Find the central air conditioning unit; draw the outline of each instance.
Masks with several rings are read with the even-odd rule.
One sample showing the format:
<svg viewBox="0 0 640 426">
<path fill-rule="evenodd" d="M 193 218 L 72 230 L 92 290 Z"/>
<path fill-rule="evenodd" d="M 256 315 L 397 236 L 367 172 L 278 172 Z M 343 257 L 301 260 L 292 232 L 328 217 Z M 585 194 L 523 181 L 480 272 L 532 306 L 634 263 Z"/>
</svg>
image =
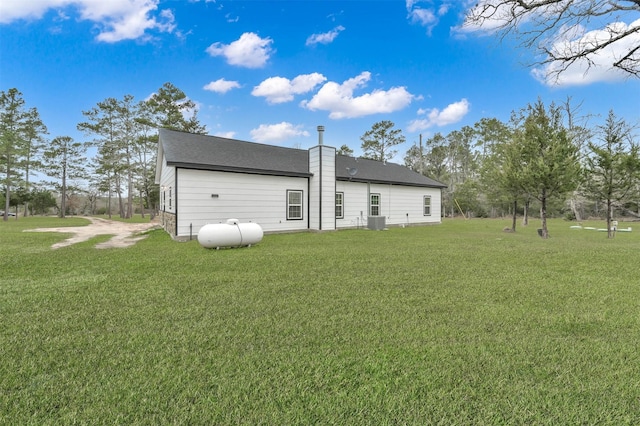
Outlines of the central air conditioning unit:
<svg viewBox="0 0 640 426">
<path fill-rule="evenodd" d="M 368 216 L 367 221 L 367 228 L 370 230 L 384 230 L 386 226 L 386 217 L 384 216 Z"/>
</svg>

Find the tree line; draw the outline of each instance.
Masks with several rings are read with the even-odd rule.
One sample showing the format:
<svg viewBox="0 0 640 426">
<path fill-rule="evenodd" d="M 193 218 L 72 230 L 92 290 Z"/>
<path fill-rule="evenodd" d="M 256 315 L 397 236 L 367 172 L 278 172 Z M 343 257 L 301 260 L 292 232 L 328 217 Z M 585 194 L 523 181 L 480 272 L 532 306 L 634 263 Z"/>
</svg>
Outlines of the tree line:
<svg viewBox="0 0 640 426">
<path fill-rule="evenodd" d="M 44 213 L 51 207 L 57 208 L 60 216 L 64 218 L 70 208 L 68 204 L 74 194 L 84 193 L 89 213 L 95 213 L 97 199 L 106 195 L 108 205 L 106 210 L 110 216 L 114 197 L 120 218 L 130 218 L 134 211 L 134 195 L 144 216 L 145 209 L 152 216 L 157 206 L 158 190 L 154 184 L 158 135 L 157 128 L 165 128 L 194 133 L 205 133 L 206 129 L 198 120 L 196 106 L 181 90 L 170 83 L 166 83 L 146 101 L 136 101 L 132 95 L 126 95 L 121 99 L 107 98 L 83 113 L 85 120 L 76 127 L 87 136 L 87 141 L 75 141 L 70 136 L 59 135 L 47 140 L 48 131 L 36 108 L 28 108 L 21 92 L 14 88 L 0 92 L 0 183 L 3 189 L 0 199 L 4 205 L 4 221 L 11 207 L 24 206 L 24 214 Z M 35 183 L 30 180 L 36 171 L 50 180 Z M 85 155 L 90 147 L 96 148 L 96 155 L 89 160 Z M 60 197 L 59 206 L 49 189 L 56 191 Z"/>
<path fill-rule="evenodd" d="M 612 223 L 615 211 L 640 218 L 640 159 L 638 143 L 634 134 L 634 127 L 611 111 L 601 124 L 591 127 L 587 125 L 589 117 L 579 116 L 570 99 L 563 103 L 545 106 L 541 100 L 512 113 L 508 123 L 494 118 L 483 118 L 472 126 L 465 126 L 446 135 L 439 133 L 413 144 L 404 155 L 405 166 L 448 185 L 443 194 L 443 215 L 452 216 L 459 214 L 464 216 L 491 217 L 510 215 L 512 219 L 511 231 L 515 232 L 517 215 L 522 214 L 523 224 L 527 224 L 532 204 L 539 208 L 541 223 L 540 236 L 548 238 L 547 217 L 560 214 L 579 221 L 586 217 L 606 217 L 609 238 L 613 236 Z M 376 123 L 361 138 L 364 157 L 381 161 L 390 159 L 397 153 L 392 148 L 406 141 L 403 135 L 389 120 Z M 344 145 L 338 152 L 352 156 L 353 151 Z"/>
<path fill-rule="evenodd" d="M 605 216 L 610 237 L 615 210 L 640 218 L 640 157 L 634 127 L 611 111 L 603 122 L 594 126 L 588 126 L 589 116 L 581 116 L 568 98 L 565 103 L 546 105 L 540 100 L 512 113 L 508 123 L 494 118 L 483 118 L 472 126 L 465 126 L 446 135 L 437 133 L 412 145 L 404 155 L 405 166 L 447 185 L 443 193 L 443 216 L 483 217 L 512 216 L 511 230 L 516 231 L 516 215 L 521 215 L 526 225 L 532 206 L 540 211 L 542 237 L 548 237 L 546 222 L 547 216 L 562 214 L 577 221 L 590 216 Z M 90 213 L 95 213 L 96 200 L 103 195 L 108 201 L 107 213 L 111 214 L 113 198 L 121 218 L 132 217 L 136 200 L 141 211 L 153 215 L 158 203 L 158 188 L 154 184 L 158 136 L 157 129 L 162 128 L 205 134 L 206 128 L 198 121 L 195 105 L 182 91 L 170 83 L 166 83 L 147 100 L 136 102 L 133 96 L 125 95 L 122 99 L 108 98 L 83 113 L 85 120 L 76 126 L 90 140 L 79 142 L 64 134 L 47 141 L 47 129 L 35 108 L 27 108 L 20 92 L 16 89 L 0 92 L 0 170 L 4 192 L 0 196 L 4 204 L 4 221 L 12 206 L 25 205 L 24 213 L 41 213 L 55 206 L 62 218 L 66 215 L 70 195 L 83 191 Z M 392 121 L 384 120 L 376 123 L 360 137 L 363 157 L 381 161 L 391 160 L 398 153 L 394 148 L 407 140 Z M 29 181 L 35 171 L 43 174 L 52 180 L 35 183 Z M 337 152 L 353 156 L 353 150 L 344 144 Z M 89 161 L 85 156 L 88 147 L 96 148 L 96 153 Z M 60 194 L 60 206 L 47 188 L 51 188 Z"/>
</svg>

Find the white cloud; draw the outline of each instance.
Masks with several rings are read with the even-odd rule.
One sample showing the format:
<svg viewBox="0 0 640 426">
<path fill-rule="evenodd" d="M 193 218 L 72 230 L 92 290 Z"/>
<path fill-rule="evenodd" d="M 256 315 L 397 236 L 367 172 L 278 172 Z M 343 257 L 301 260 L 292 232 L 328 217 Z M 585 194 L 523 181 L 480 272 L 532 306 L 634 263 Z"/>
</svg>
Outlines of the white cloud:
<svg viewBox="0 0 640 426">
<path fill-rule="evenodd" d="M 229 13 L 225 15 L 225 17 L 228 23 L 235 23 L 239 21 L 239 16 L 235 16 L 235 17 Z"/>
<path fill-rule="evenodd" d="M 268 125 L 266 124 L 261 124 L 257 129 L 253 129 L 249 132 L 254 141 L 262 143 L 271 142 L 281 142 L 285 140 L 300 136 L 307 137 L 309 136 L 309 132 L 303 130 L 301 125 L 294 125 L 288 122 L 280 122 L 282 123 Z"/>
<path fill-rule="evenodd" d="M 204 86 L 203 89 L 214 92 L 223 94 L 233 89 L 242 87 L 237 81 L 229 81 L 223 78 L 213 81 Z"/>
<path fill-rule="evenodd" d="M 346 29 L 341 25 L 328 32 L 317 34 L 311 34 L 306 41 L 307 46 L 311 45 L 320 44 L 328 44 L 334 41 L 334 39 L 338 36 L 340 32 Z"/>
<path fill-rule="evenodd" d="M 598 81 L 609 82 L 625 80 L 629 75 L 622 70 L 614 69 L 612 65 L 635 47 L 640 46 L 640 32 L 636 32 L 616 42 L 612 43 L 595 53 L 590 54 L 585 58 L 581 58 L 568 66 L 558 61 L 551 62 L 532 70 L 532 75 L 541 82 L 549 86 L 587 85 Z M 632 28 L 640 29 L 640 18 L 628 25 L 621 22 L 611 24 L 603 29 L 588 31 L 582 26 L 576 26 L 568 29 L 562 28 L 558 31 L 559 36 L 550 44 L 550 50 L 560 56 L 577 52 L 594 45 L 601 45 L 610 40 L 613 35 L 622 33 Z"/>
<path fill-rule="evenodd" d="M 60 13 L 64 13 L 60 9 L 71 7 L 77 8 L 80 14 L 80 19 L 95 22 L 100 29 L 97 40 L 111 43 L 124 40 L 148 37 L 147 31 L 152 30 L 171 33 L 175 30 L 174 16 L 170 10 L 166 9 L 157 12 L 159 0 L 111 0 L 107 1 L 85 0 L 49 0 L 27 1 L 22 0 L 8 1 L 0 1 L 0 23 L 7 23 L 20 19 L 40 19 L 50 9 L 56 10 Z"/>
<path fill-rule="evenodd" d="M 9 23 L 19 19 L 40 19 L 48 9 L 55 9 L 65 7 L 73 3 L 71 0 L 53 0 L 35 1 L 13 0 L 5 0 L 0 3 L 0 23 Z"/>
<path fill-rule="evenodd" d="M 459 122 L 469 111 L 470 107 L 468 100 L 464 98 L 458 102 L 453 103 L 449 105 L 441 111 L 439 109 L 435 108 L 429 110 L 421 109 L 418 110 L 418 115 L 426 115 L 426 118 L 422 119 L 418 119 L 411 121 L 408 127 L 408 131 L 413 132 L 427 129 L 434 126 L 440 127 Z"/>
<path fill-rule="evenodd" d="M 252 95 L 265 97 L 268 103 L 275 104 L 287 102 L 293 100 L 294 94 L 299 94 L 306 93 L 312 90 L 319 84 L 326 81 L 326 77 L 318 73 L 298 75 L 292 80 L 282 77 L 272 77 L 265 80 L 253 89 Z"/>
<path fill-rule="evenodd" d="M 329 117 L 333 119 L 352 118 L 381 113 L 388 113 L 400 110 L 410 104 L 414 97 L 403 87 L 394 87 L 388 90 L 377 90 L 358 96 L 354 96 L 354 91 L 360 87 L 364 87 L 371 77 L 370 72 L 364 72 L 359 75 L 340 84 L 333 82 L 326 83 L 311 100 L 302 102 L 301 106 L 311 110 L 323 110 L 330 111 Z"/>
<path fill-rule="evenodd" d="M 413 9 L 409 11 L 409 16 L 413 23 L 417 23 L 423 26 L 430 26 L 438 22 L 435 12 L 431 9 L 427 9 L 417 8 L 418 9 Z"/>
<path fill-rule="evenodd" d="M 236 133 L 237 132 L 232 131 L 229 131 L 225 132 L 218 132 L 213 135 L 215 136 L 229 139 L 233 139 L 235 137 Z"/>
<path fill-rule="evenodd" d="M 239 39 L 227 45 L 217 42 L 210 45 L 205 51 L 212 56 L 224 56 L 229 64 L 249 68 L 260 68 L 264 66 L 273 52 L 271 45 L 273 40 L 269 38 L 260 38 L 256 33 L 243 33 Z"/>
<path fill-rule="evenodd" d="M 406 0 L 406 6 L 408 14 L 408 18 L 412 23 L 427 27 L 427 32 L 430 34 L 433 28 L 439 23 L 439 19 L 449 11 L 451 5 L 447 2 L 442 2 L 438 8 L 433 7 L 433 1 L 431 0 L 426 1 L 429 5 L 429 7 L 423 7 L 419 6 L 419 2 L 424 4 L 425 0 Z"/>
</svg>

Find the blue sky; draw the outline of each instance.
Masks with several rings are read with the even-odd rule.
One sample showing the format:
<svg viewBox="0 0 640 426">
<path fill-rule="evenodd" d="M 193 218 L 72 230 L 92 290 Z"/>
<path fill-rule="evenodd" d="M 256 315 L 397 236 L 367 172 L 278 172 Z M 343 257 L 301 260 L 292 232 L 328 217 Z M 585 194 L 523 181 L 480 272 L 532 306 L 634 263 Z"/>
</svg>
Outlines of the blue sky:
<svg viewBox="0 0 640 426">
<path fill-rule="evenodd" d="M 607 69 L 593 69 L 587 74 L 577 65 L 559 81 L 545 81 L 544 70 L 528 65 L 536 60 L 534 53 L 518 46 L 517 40 L 508 37 L 501 41 L 486 28 L 463 28 L 464 14 L 472 2 L 437 0 L 318 1 L 130 0 L 3 0 L 0 4 L 0 91 L 15 87 L 23 93 L 28 107 L 37 107 L 52 137 L 67 135 L 79 141 L 88 139 L 75 128 L 84 118 L 82 113 L 106 98 L 131 94 L 139 101 L 147 98 L 167 81 L 173 83 L 198 105 L 198 116 L 210 134 L 289 147 L 309 148 L 317 143 L 316 126 L 325 125 L 324 143 L 337 147 L 346 144 L 360 155 L 360 137 L 376 122 L 390 119 L 408 140 L 393 161 L 400 162 L 406 150 L 422 136 L 428 138 L 438 131 L 444 134 L 487 117 L 507 121 L 511 113 L 541 98 L 545 103 L 565 101 L 569 95 L 591 124 L 600 124 L 610 109 L 633 124 L 640 118 L 640 81 Z"/>
</svg>

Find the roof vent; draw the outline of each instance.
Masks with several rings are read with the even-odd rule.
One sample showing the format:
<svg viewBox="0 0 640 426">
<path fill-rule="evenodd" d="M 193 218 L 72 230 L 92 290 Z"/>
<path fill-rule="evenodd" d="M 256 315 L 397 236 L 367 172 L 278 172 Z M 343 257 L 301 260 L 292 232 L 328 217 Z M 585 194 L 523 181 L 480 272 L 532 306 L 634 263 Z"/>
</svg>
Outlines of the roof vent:
<svg viewBox="0 0 640 426">
<path fill-rule="evenodd" d="M 324 126 L 320 125 L 318 127 L 317 125 L 318 137 L 318 143 L 319 145 L 323 145 L 323 134 L 325 129 Z"/>
</svg>

